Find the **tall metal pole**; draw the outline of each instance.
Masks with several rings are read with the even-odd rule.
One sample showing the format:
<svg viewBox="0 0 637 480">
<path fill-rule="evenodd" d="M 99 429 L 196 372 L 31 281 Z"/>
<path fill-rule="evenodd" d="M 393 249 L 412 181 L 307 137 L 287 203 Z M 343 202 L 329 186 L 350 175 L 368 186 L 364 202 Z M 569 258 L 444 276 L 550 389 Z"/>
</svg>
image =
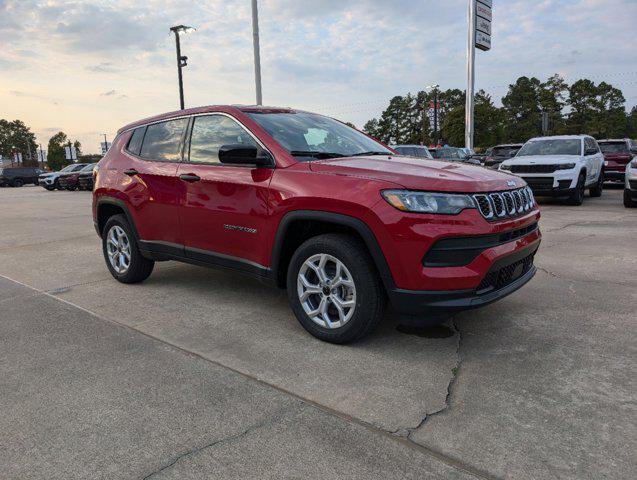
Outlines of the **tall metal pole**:
<svg viewBox="0 0 637 480">
<path fill-rule="evenodd" d="M 182 65 L 180 45 L 180 39 L 178 30 L 174 30 L 176 42 L 176 51 L 178 71 L 179 94 L 180 98 L 180 109 L 184 110 L 185 106 L 184 101 L 183 85 L 182 70 Z"/>
<path fill-rule="evenodd" d="M 259 37 L 258 14 L 257 0 L 252 0 L 252 16 L 253 36 L 254 58 L 255 75 L 256 93 L 256 101 L 257 105 L 262 105 L 262 90 L 261 77 L 260 54 Z"/>
<path fill-rule="evenodd" d="M 465 114 L 465 147 L 473 150 L 474 140 L 474 100 L 475 78 L 475 49 L 476 27 L 476 0 L 468 0 L 468 32 L 467 55 L 467 84 Z"/>
</svg>

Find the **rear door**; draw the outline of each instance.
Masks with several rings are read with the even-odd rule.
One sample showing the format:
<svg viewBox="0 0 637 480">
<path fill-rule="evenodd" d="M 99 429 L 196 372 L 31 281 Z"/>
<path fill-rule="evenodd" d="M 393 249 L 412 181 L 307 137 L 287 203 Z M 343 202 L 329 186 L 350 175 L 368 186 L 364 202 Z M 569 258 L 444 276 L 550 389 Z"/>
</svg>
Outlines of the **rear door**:
<svg viewBox="0 0 637 480">
<path fill-rule="evenodd" d="M 131 134 L 123 153 L 123 160 L 119 165 L 122 180 L 119 185 L 125 195 L 141 239 L 150 243 L 146 247 L 155 251 L 183 254 L 183 243 L 180 236 L 179 215 L 180 200 L 185 193 L 185 187 L 177 176 L 178 165 L 182 157 L 184 138 L 188 123 L 188 118 L 180 118 L 152 124 L 135 129 Z"/>
<path fill-rule="evenodd" d="M 259 271 L 268 260 L 265 232 L 268 219 L 268 188 L 274 169 L 242 165 L 230 165 L 219 163 L 218 152 L 221 146 L 231 144 L 243 144 L 264 148 L 249 131 L 229 115 L 219 113 L 193 117 L 189 146 L 184 155 L 184 161 L 179 167 L 179 174 L 186 192 L 180 212 L 181 225 L 187 256 L 202 261 L 224 264 L 236 268 Z"/>
</svg>

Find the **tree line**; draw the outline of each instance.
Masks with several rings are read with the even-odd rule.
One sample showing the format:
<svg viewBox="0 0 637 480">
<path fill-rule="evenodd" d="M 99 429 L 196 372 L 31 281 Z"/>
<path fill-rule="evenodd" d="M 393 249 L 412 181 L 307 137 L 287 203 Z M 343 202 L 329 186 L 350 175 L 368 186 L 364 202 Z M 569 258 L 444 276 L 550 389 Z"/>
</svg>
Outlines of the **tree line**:
<svg viewBox="0 0 637 480">
<path fill-rule="evenodd" d="M 522 143 L 529 139 L 543 134 L 542 119 L 544 113 L 548 121 L 549 135 L 572 134 L 588 134 L 598 138 L 637 138 L 637 106 L 626 112 L 625 99 L 621 90 L 603 81 L 597 84 L 587 79 L 580 79 L 570 85 L 557 73 L 544 81 L 534 77 L 520 76 L 514 84 L 509 85 L 507 93 L 501 100 L 501 108 L 495 105 L 491 96 L 482 89 L 476 93 L 474 106 L 475 128 L 474 145 L 481 149 L 501 143 Z M 458 89 L 448 89 L 443 91 L 421 91 L 393 97 L 379 118 L 375 118 L 365 123 L 363 130 L 384 143 L 393 144 L 433 144 L 434 136 L 428 115 L 428 109 L 436 94 L 439 102 L 438 121 L 439 128 L 438 137 L 442 144 L 447 143 L 454 146 L 464 146 L 465 114 L 465 92 Z"/>
<path fill-rule="evenodd" d="M 38 146 L 36 143 L 36 136 L 26 124 L 19 120 L 8 121 L 4 119 L 0 119 L 0 154 L 3 159 L 13 159 L 15 153 L 22 153 L 22 166 L 38 166 L 39 162 L 38 151 Z M 47 164 L 53 170 L 58 170 L 71 163 L 71 161 L 66 159 L 64 147 L 69 145 L 70 139 L 64 132 L 58 132 L 50 138 L 47 147 Z M 76 148 L 78 159 L 82 160 L 85 157 L 93 157 L 91 156 L 81 156 L 81 144 L 78 140 L 74 140 L 72 144 Z"/>
</svg>

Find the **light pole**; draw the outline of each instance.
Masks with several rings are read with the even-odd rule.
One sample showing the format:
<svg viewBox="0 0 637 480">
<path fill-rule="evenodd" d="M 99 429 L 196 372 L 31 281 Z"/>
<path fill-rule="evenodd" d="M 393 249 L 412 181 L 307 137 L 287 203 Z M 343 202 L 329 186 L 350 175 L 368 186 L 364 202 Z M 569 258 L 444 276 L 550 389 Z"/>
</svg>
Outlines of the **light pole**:
<svg viewBox="0 0 637 480">
<path fill-rule="evenodd" d="M 468 0 L 468 33 L 467 56 L 467 85 L 465 109 L 465 147 L 473 150 L 474 140 L 474 99 L 475 77 L 475 52 L 476 30 L 476 0 Z"/>
<path fill-rule="evenodd" d="M 262 105 L 262 90 L 261 77 L 260 54 L 259 36 L 258 15 L 258 11 L 257 0 L 252 0 L 252 15 L 253 37 L 254 59 L 256 94 L 256 101 L 257 105 Z"/>
<path fill-rule="evenodd" d="M 178 72 L 179 93 L 180 97 L 180 108 L 182 111 L 185 107 L 184 102 L 183 81 L 182 72 L 183 67 L 187 66 L 187 56 L 182 56 L 180 46 L 180 32 L 186 33 L 190 30 L 194 30 L 195 28 L 183 25 L 180 25 L 169 28 L 175 35 L 176 45 L 176 49 Z"/>
</svg>

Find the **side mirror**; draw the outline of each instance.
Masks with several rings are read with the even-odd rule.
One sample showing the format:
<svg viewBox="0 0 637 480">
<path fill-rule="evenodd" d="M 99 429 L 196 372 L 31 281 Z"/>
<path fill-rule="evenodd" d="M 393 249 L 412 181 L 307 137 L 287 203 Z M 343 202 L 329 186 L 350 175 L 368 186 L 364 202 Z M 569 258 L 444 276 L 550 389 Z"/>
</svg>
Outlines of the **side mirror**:
<svg viewBox="0 0 637 480">
<path fill-rule="evenodd" d="M 632 147 L 631 149 L 630 147 L 630 152 L 635 155 L 637 155 L 637 147 Z"/>
<path fill-rule="evenodd" d="M 585 150 L 585 155 L 594 155 L 598 153 L 599 152 L 595 149 L 591 148 Z"/>
<path fill-rule="evenodd" d="M 220 162 L 225 164 L 244 165 L 271 166 L 273 163 L 271 156 L 266 152 L 262 152 L 259 155 L 259 149 L 255 146 L 240 144 L 228 144 L 220 147 L 218 154 L 219 160 Z"/>
</svg>

